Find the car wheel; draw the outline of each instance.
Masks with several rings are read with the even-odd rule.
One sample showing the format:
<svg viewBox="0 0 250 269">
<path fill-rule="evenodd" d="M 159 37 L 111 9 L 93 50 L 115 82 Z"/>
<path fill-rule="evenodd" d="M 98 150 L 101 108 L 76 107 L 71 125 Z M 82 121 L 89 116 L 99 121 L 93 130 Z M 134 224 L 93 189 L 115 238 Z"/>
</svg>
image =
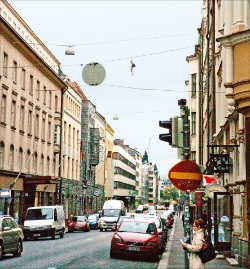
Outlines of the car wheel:
<svg viewBox="0 0 250 269">
<path fill-rule="evenodd" d="M 154 262 L 158 262 L 159 260 L 159 256 L 160 255 L 156 254 L 152 257 L 152 261 Z"/>
<path fill-rule="evenodd" d="M 111 259 L 115 259 L 116 257 L 115 253 L 112 251 L 112 248 L 110 251 L 110 257 Z"/>
<path fill-rule="evenodd" d="M 22 242 L 20 239 L 18 242 L 16 251 L 13 253 L 14 257 L 20 257 L 22 252 Z"/>
<path fill-rule="evenodd" d="M 63 238 L 64 236 L 64 232 L 65 234 L 64 228 L 60 234 L 60 238 Z"/>
<path fill-rule="evenodd" d="M 100 228 L 100 232 L 103 232 L 103 228 Z"/>
<path fill-rule="evenodd" d="M 28 240 L 28 237 L 26 236 L 25 235 L 23 240 L 26 241 Z"/>
<path fill-rule="evenodd" d="M 3 246 L 1 242 L 0 244 L 0 260 L 2 260 L 3 256 Z"/>
</svg>

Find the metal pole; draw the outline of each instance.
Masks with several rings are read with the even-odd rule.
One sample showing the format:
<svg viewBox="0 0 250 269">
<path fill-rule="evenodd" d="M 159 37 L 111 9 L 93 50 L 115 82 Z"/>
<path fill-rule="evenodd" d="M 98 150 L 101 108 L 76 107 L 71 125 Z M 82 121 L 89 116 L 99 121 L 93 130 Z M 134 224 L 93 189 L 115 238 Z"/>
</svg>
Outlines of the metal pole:
<svg viewBox="0 0 250 269">
<path fill-rule="evenodd" d="M 190 243 L 190 218 L 189 201 L 189 191 L 187 191 L 185 200 L 184 215 L 184 242 L 186 243 Z M 189 259 L 187 250 L 185 250 L 184 253 L 185 265 L 185 269 L 189 269 Z"/>
</svg>

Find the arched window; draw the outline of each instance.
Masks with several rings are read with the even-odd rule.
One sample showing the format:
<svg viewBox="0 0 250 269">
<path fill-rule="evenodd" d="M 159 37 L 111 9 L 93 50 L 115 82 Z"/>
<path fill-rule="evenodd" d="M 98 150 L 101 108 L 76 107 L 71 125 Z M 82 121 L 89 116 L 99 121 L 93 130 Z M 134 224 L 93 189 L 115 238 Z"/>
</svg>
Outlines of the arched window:
<svg viewBox="0 0 250 269">
<path fill-rule="evenodd" d="M 36 152 L 35 151 L 33 158 L 33 173 L 36 174 L 37 174 L 37 167 L 38 157 Z"/>
<path fill-rule="evenodd" d="M 44 155 L 41 155 L 40 169 L 40 172 L 42 176 L 44 173 Z"/>
<path fill-rule="evenodd" d="M 48 176 L 50 172 L 50 159 L 51 158 L 47 157 L 46 168 L 46 175 Z"/>
<path fill-rule="evenodd" d="M 9 159 L 9 166 L 10 170 L 14 170 L 14 146 L 12 145 L 10 146 Z"/>
<path fill-rule="evenodd" d="M 30 167 L 31 169 L 30 165 L 31 167 L 31 162 L 30 157 L 31 159 L 31 153 L 29 149 L 27 152 L 26 167 L 27 172 L 29 172 L 30 174 L 31 170 Z"/>
<path fill-rule="evenodd" d="M 4 151 L 5 147 L 4 142 L 1 142 L 0 145 L 0 169 L 2 169 L 4 164 Z"/>
<path fill-rule="evenodd" d="M 18 170 L 21 171 L 23 166 L 23 152 L 22 148 L 19 149 L 18 158 Z"/>
</svg>

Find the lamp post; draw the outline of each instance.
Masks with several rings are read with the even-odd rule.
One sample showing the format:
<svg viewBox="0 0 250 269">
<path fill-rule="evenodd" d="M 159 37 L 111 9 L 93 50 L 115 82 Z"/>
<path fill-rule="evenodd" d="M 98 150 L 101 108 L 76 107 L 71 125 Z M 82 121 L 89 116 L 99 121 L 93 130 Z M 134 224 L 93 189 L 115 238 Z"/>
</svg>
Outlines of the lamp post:
<svg viewBox="0 0 250 269">
<path fill-rule="evenodd" d="M 83 212 L 85 215 L 85 202 L 86 192 L 87 186 L 83 185 L 82 187 L 83 191 Z"/>
</svg>

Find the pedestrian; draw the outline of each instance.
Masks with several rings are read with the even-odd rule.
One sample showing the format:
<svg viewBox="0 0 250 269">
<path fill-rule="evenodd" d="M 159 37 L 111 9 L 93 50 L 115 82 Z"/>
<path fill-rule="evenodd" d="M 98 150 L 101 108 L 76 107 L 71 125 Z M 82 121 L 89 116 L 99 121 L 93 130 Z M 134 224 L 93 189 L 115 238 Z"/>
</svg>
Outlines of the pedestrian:
<svg viewBox="0 0 250 269">
<path fill-rule="evenodd" d="M 207 210 L 204 210 L 202 215 L 201 218 L 204 222 L 205 224 L 205 226 L 207 226 L 207 222 L 208 218 L 206 211 Z"/>
<path fill-rule="evenodd" d="M 193 225 L 193 239 L 191 243 L 192 244 L 189 244 L 182 242 L 182 247 L 190 253 L 189 262 L 189 269 L 205 269 L 205 265 L 201 260 L 197 253 L 198 252 L 202 249 L 203 244 L 205 241 L 204 234 L 204 230 L 203 230 L 205 225 L 204 221 L 201 219 L 197 219 L 199 220 L 194 220 Z"/>
</svg>

